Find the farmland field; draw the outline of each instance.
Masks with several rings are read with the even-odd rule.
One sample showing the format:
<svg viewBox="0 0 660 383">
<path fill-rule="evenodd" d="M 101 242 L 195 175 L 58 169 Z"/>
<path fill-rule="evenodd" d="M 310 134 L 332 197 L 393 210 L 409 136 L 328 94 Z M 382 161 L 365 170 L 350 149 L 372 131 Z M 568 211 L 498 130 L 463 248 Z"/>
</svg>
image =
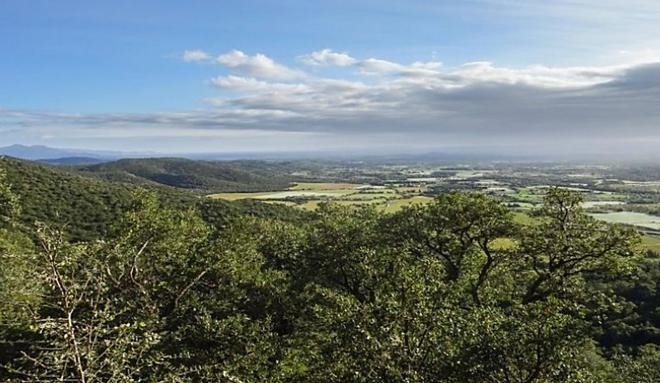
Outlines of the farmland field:
<svg viewBox="0 0 660 383">
<path fill-rule="evenodd" d="M 600 201 L 586 201 L 582 203 L 582 207 L 585 208 L 599 207 L 611 205 L 621 205 L 626 203 L 622 201 L 608 200 L 602 200 Z"/>
<path fill-rule="evenodd" d="M 584 200 L 582 207 L 595 218 L 608 222 L 631 225 L 648 234 L 660 230 L 660 193 L 649 191 L 660 183 L 654 173 L 633 182 L 624 179 L 619 170 L 605 167 L 573 168 L 560 165 L 525 167 L 490 166 L 486 168 L 464 166 L 448 167 L 425 164 L 397 164 L 387 165 L 368 163 L 336 164 L 301 173 L 300 181 L 280 190 L 210 194 L 211 198 L 230 200 L 252 199 L 271 204 L 280 204 L 306 210 L 316 210 L 322 202 L 330 202 L 344 206 L 375 206 L 378 210 L 390 213 L 416 203 L 427 203 L 435 195 L 454 190 L 484 193 L 493 196 L 513 210 L 515 221 L 522 224 L 533 224 L 535 219 L 527 213 L 542 206 L 545 194 L 549 188 L 556 187 L 580 193 Z M 660 248 L 660 237 L 645 237 L 645 244 L 654 248 Z"/>
<path fill-rule="evenodd" d="M 211 198 L 229 200 L 253 199 L 264 200 L 282 200 L 298 198 L 313 198 L 317 197 L 330 198 L 359 193 L 358 187 L 363 186 L 358 184 L 338 183 L 297 183 L 285 190 L 266 192 L 234 192 L 218 193 L 210 195 Z"/>
<path fill-rule="evenodd" d="M 315 210 L 321 202 L 331 201 L 340 205 L 376 205 L 380 209 L 389 212 L 398 210 L 405 206 L 415 203 L 423 203 L 428 201 L 432 198 L 418 195 L 424 189 L 418 188 L 387 188 L 380 186 L 374 186 L 366 184 L 340 183 L 318 183 L 306 182 L 293 185 L 286 190 L 269 192 L 241 193 L 220 193 L 209 195 L 210 198 L 229 200 L 254 199 L 270 203 L 278 203 L 301 208 L 307 210 Z"/>
<path fill-rule="evenodd" d="M 403 207 L 415 204 L 420 204 L 427 203 L 433 199 L 425 196 L 415 196 L 408 198 L 404 198 L 394 199 L 389 201 L 378 207 L 382 207 L 386 212 L 392 212 L 397 211 L 403 208 Z"/>
<path fill-rule="evenodd" d="M 289 188 L 289 190 L 308 190 L 317 191 L 340 190 L 353 190 L 367 185 L 344 183 L 320 183 L 306 182 L 304 183 L 297 183 Z"/>
<path fill-rule="evenodd" d="M 660 253 L 660 236 L 652 235 L 644 235 L 642 238 L 642 244 L 646 249 L 651 250 L 657 253 Z"/>
<path fill-rule="evenodd" d="M 612 223 L 618 223 L 631 225 L 656 230 L 660 230 L 660 217 L 642 213 L 622 211 L 623 212 L 595 213 L 591 215 L 595 218 Z"/>
</svg>

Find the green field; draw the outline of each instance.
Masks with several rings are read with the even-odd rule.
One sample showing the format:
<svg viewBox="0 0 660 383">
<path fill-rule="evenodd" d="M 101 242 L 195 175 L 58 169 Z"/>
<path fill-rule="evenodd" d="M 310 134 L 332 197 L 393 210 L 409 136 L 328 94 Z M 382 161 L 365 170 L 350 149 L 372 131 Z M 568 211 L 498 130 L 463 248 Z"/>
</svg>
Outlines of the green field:
<svg viewBox="0 0 660 383">
<path fill-rule="evenodd" d="M 513 219 L 516 223 L 524 225 L 531 225 L 535 223 L 536 222 L 534 218 L 523 212 L 518 211 L 513 213 Z"/>
<path fill-rule="evenodd" d="M 421 204 L 428 203 L 433 198 L 424 196 L 413 196 L 415 197 L 394 199 L 390 200 L 379 206 L 382 209 L 386 212 L 394 212 L 399 210 L 406 206 L 409 206 L 415 204 Z"/>
<path fill-rule="evenodd" d="M 543 196 L 542 192 L 538 189 L 532 188 L 520 188 L 513 194 L 511 196 L 514 201 L 519 202 L 527 203 L 533 205 L 540 204 L 543 200 Z"/>
<path fill-rule="evenodd" d="M 644 247 L 655 252 L 660 254 L 660 236 L 650 235 L 644 235 L 642 238 L 642 243 Z"/>
</svg>

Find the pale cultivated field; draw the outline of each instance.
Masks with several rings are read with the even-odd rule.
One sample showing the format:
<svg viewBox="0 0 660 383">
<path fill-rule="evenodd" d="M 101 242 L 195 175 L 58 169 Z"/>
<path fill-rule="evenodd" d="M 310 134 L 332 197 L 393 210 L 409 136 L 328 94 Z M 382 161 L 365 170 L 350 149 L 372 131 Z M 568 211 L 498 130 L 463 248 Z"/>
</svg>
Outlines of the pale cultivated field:
<svg viewBox="0 0 660 383">
<path fill-rule="evenodd" d="M 597 213 L 591 214 L 593 217 L 611 223 L 618 223 L 632 225 L 656 230 L 660 230 L 660 217 L 642 213 L 634 212 L 611 212 L 607 213 Z"/>
<path fill-rule="evenodd" d="M 395 211 L 412 204 L 428 202 L 432 198 L 421 196 L 409 195 L 421 192 L 423 188 L 406 188 L 402 190 L 393 188 L 377 187 L 361 184 L 339 183 L 299 183 L 292 186 L 287 190 L 268 192 L 244 193 L 221 193 L 210 195 L 211 198 L 223 199 L 232 201 L 244 199 L 254 199 L 269 203 L 278 203 L 314 211 L 323 202 L 332 202 L 337 204 L 354 206 L 363 205 L 375 205 L 379 209 L 389 212 Z"/>
</svg>

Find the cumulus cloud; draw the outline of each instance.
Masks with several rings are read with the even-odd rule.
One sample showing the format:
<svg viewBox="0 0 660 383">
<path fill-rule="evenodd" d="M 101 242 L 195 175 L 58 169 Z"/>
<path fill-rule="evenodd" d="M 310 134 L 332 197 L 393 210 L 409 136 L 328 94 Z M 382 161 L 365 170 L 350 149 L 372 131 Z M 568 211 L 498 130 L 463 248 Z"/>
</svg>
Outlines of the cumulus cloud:
<svg viewBox="0 0 660 383">
<path fill-rule="evenodd" d="M 239 50 L 235 50 L 221 55 L 217 58 L 217 62 L 229 69 L 234 70 L 240 73 L 261 78 L 290 80 L 304 77 L 306 75 L 302 72 L 277 63 L 273 60 L 265 55 L 259 53 L 253 56 L 248 55 Z"/>
<path fill-rule="evenodd" d="M 201 50 L 186 50 L 182 55 L 182 59 L 186 62 L 194 62 L 207 61 L 211 59 L 211 56 L 207 53 Z"/>
<path fill-rule="evenodd" d="M 299 57 L 299 60 L 308 65 L 319 66 L 327 66 L 329 65 L 342 67 L 352 65 L 358 61 L 346 53 L 342 52 L 336 52 L 330 49 L 324 49 L 322 50 L 313 52 Z"/>
</svg>

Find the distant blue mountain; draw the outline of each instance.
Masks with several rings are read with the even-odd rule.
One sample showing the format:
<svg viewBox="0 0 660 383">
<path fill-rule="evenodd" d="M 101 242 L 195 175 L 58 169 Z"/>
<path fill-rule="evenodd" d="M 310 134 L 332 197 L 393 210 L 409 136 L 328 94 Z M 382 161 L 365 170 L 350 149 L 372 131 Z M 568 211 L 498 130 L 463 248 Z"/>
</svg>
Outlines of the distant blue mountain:
<svg viewBox="0 0 660 383">
<path fill-rule="evenodd" d="M 13 145 L 5 147 L 0 147 L 0 155 L 4 155 L 29 160 L 46 160 L 70 157 L 83 157 L 100 159 L 103 158 L 114 158 L 105 154 L 97 152 L 72 149 L 55 148 L 38 145 L 33 146 L 17 145 Z"/>
<path fill-rule="evenodd" d="M 4 155 L 22 159 L 39 161 L 56 165 L 89 165 L 97 163 L 112 161 L 124 158 L 155 158 L 174 157 L 194 160 L 217 161 L 227 161 L 248 159 L 257 160 L 270 160 L 281 161 L 305 159 L 328 160 L 378 160 L 383 161 L 390 160 L 413 161 L 443 161 L 520 160 L 547 160 L 538 156 L 509 154 L 505 155 L 498 154 L 494 151 L 477 151 L 467 148 L 460 150 L 408 154 L 402 153 L 357 153 L 345 151 L 323 151 L 265 152 L 223 152 L 191 153 L 139 152 L 100 151 L 81 149 L 56 148 L 39 145 L 32 146 L 20 145 L 12 145 L 0 148 L 0 156 Z"/>
<path fill-rule="evenodd" d="M 46 162 L 52 160 L 58 160 L 63 163 L 80 161 L 87 164 L 102 162 L 124 158 L 141 158 L 154 156 L 154 153 L 143 152 L 145 153 L 111 151 L 82 149 L 56 148 L 40 145 L 33 145 L 33 146 L 17 144 L 0 148 L 0 155 L 8 156 L 22 159 Z"/>
</svg>

